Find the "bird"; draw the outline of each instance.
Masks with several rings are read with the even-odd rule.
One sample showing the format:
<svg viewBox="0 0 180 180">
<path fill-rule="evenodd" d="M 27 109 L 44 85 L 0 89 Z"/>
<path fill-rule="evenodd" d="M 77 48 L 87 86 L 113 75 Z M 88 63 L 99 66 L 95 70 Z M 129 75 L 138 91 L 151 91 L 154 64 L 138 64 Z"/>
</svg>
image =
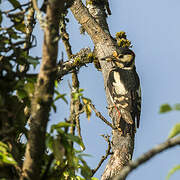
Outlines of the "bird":
<svg viewBox="0 0 180 180">
<path fill-rule="evenodd" d="M 128 124 L 136 124 L 135 128 L 136 126 L 138 129 L 140 124 L 141 104 L 141 90 L 139 77 L 136 71 L 135 62 L 135 55 L 133 51 L 128 48 L 119 48 L 119 51 L 114 51 L 112 55 L 104 58 L 103 59 L 107 61 L 112 63 L 112 67 L 109 71 L 107 81 L 107 86 L 110 98 L 111 101 L 113 105 L 112 107 L 117 111 L 120 121 L 123 120 Z"/>
</svg>

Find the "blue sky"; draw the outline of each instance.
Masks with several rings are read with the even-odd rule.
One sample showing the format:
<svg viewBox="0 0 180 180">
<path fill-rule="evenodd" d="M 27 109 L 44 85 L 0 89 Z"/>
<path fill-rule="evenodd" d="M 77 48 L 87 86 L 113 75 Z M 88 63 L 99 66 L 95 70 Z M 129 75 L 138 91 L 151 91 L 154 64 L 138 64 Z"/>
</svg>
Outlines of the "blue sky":
<svg viewBox="0 0 180 180">
<path fill-rule="evenodd" d="M 132 42 L 134 51 L 136 55 L 136 65 L 138 73 L 140 77 L 142 90 L 142 112 L 140 126 L 136 134 L 135 145 L 135 149 L 133 159 L 135 159 L 148 150 L 158 144 L 166 140 L 169 132 L 175 123 L 180 122 L 180 112 L 171 112 L 163 115 L 158 113 L 160 105 L 167 102 L 172 105 L 176 103 L 180 103 L 180 83 L 179 79 L 180 75 L 180 26 L 180 0 L 153 0 L 149 1 L 139 0 L 118 0 L 109 2 L 112 13 L 108 18 L 108 22 L 111 34 L 114 36 L 116 32 L 125 31 L 128 37 Z M 111 129 L 105 125 L 102 121 L 95 117 L 94 112 L 89 122 L 85 116 L 81 116 L 81 125 L 82 133 L 86 147 L 85 153 L 91 154 L 93 156 L 86 159 L 91 168 L 94 168 L 98 163 L 102 155 L 104 155 L 108 145 L 100 135 L 105 134 L 111 135 Z M 180 149 L 176 147 L 163 153 L 137 169 L 126 180 L 160 180 L 165 179 L 168 171 L 175 165 L 180 164 Z M 101 72 L 97 72 L 93 65 L 88 65 L 88 67 L 84 67 L 79 71 L 80 88 L 84 88 L 84 96 L 90 98 L 100 112 L 110 121 L 106 108 L 107 104 L 104 89 L 103 78 Z M 79 35 L 79 26 L 73 17 L 69 12 L 70 23 L 68 25 L 68 30 L 70 34 L 70 40 L 74 54 L 84 47 L 89 47 L 93 48 L 92 42 L 88 36 Z M 49 124 L 56 123 L 63 120 L 69 116 L 69 106 L 60 100 L 57 104 L 57 114 L 51 113 L 51 120 Z M 41 48 L 43 37 L 42 29 L 36 28 L 35 33 L 38 37 L 38 46 L 32 52 L 33 55 L 41 56 Z M 67 93 L 69 99 L 69 94 L 68 81 L 71 81 L 71 76 L 69 75 L 64 77 L 59 87 L 61 93 Z M 94 176 L 100 178 L 107 162 L 107 160 Z M 171 180 L 176 180 L 180 179 L 180 171 L 172 176 Z M 59 58 L 64 48 L 60 44 Z"/>
</svg>

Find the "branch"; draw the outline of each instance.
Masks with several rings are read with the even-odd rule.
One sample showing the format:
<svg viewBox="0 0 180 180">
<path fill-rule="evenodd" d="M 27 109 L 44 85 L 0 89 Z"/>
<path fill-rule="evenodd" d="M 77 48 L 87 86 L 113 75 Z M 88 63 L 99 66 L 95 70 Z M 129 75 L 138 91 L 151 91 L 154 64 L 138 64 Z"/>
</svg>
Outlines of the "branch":
<svg viewBox="0 0 180 180">
<path fill-rule="evenodd" d="M 95 57 L 92 56 L 92 52 L 91 52 L 90 48 L 83 48 L 76 54 L 72 56 L 75 56 L 65 62 L 61 61 L 60 61 L 58 65 L 55 66 L 57 66 L 56 70 L 57 70 L 56 74 L 56 78 L 57 80 L 61 80 L 62 77 L 73 72 L 74 70 L 78 70 L 77 71 L 82 67 L 84 66 L 87 67 L 87 64 L 92 63 Z M 34 73 L 30 73 L 23 75 L 23 77 L 36 78 L 38 74 Z M 20 72 L 12 72 L 14 76 L 21 77 L 22 77 L 22 73 Z M 24 41 L 23 42 L 24 44 Z"/>
<path fill-rule="evenodd" d="M 27 6 L 31 4 L 31 2 L 27 2 L 29 3 L 21 4 L 20 5 L 15 7 L 15 8 L 5 11 L 0 12 L 3 14 L 7 14 L 11 12 L 16 11 L 18 9 L 22 10 L 22 7 Z"/>
<path fill-rule="evenodd" d="M 93 62 L 93 58 L 94 58 L 92 55 L 90 48 L 84 48 L 80 50 L 81 51 L 74 55 L 73 56 L 75 57 L 70 57 L 72 58 L 65 62 L 60 61 L 58 66 L 57 71 L 56 79 L 61 80 L 62 77 L 67 74 L 71 73 L 75 70 L 79 71 L 78 70 L 83 66 L 86 66 L 86 64 L 91 63 Z"/>
<path fill-rule="evenodd" d="M 32 2 L 34 9 L 38 12 L 40 12 L 40 8 L 39 10 L 37 3 L 37 0 L 32 0 Z"/>
<path fill-rule="evenodd" d="M 93 41 L 95 45 L 99 43 L 104 43 L 105 41 L 108 42 L 108 46 L 116 45 L 115 44 L 112 40 L 111 35 L 110 37 L 109 33 L 105 32 L 101 26 L 96 21 L 92 16 L 84 5 L 81 0 L 75 0 L 73 4 L 70 9 L 71 9 L 72 12 L 77 21 L 80 23 L 89 35 Z M 111 54 L 106 54 L 107 56 Z M 106 43 L 103 45 L 107 45 Z M 100 58 L 102 58 L 101 56 Z"/>
<path fill-rule="evenodd" d="M 162 152 L 177 145 L 180 145 L 180 136 L 176 137 L 172 139 L 169 139 L 163 143 L 158 145 L 142 155 L 142 156 L 138 158 L 134 161 L 131 162 L 125 167 L 121 170 L 120 174 L 113 178 L 113 180 L 124 180 L 128 175 L 128 174 L 141 165 L 146 162 L 150 159 Z"/>
<path fill-rule="evenodd" d="M 82 142 L 83 142 L 83 139 L 81 133 L 80 121 L 79 117 L 80 109 L 80 98 L 78 98 L 78 100 L 73 99 L 73 94 L 74 92 L 78 92 L 79 88 L 79 82 L 77 72 L 77 68 L 75 68 L 72 73 L 72 82 L 71 95 L 70 112 L 70 121 L 73 126 L 72 126 L 70 130 L 73 135 L 75 134 L 75 127 L 77 127 L 77 129 L 78 135 Z M 66 51 L 67 55 L 69 59 L 73 57 L 71 46 L 69 40 L 69 35 L 67 31 L 66 30 L 66 26 L 65 19 L 66 18 L 62 17 L 61 27 L 60 32 L 61 32 L 62 40 L 64 44 Z M 79 56 L 76 57 L 79 59 L 81 59 L 81 57 Z M 82 149 L 85 150 L 85 146 L 83 146 Z M 86 53 L 90 51 L 83 51 L 83 53 L 86 52 Z M 87 57 L 89 60 L 88 55 L 90 54 L 86 54 Z M 73 147 L 73 142 L 72 145 Z M 87 50 L 89 50 L 88 48 Z M 82 57 L 82 54 L 81 55 Z"/>
<path fill-rule="evenodd" d="M 109 139 L 109 136 L 107 136 L 103 135 L 104 139 L 107 141 L 108 145 L 108 149 L 106 150 L 106 154 L 104 157 L 103 155 L 100 161 L 95 169 L 92 169 L 92 176 L 95 174 L 100 167 L 104 161 L 104 160 L 108 159 L 107 158 L 110 154 L 111 147 L 111 143 Z"/>
<path fill-rule="evenodd" d="M 97 117 L 98 117 L 109 126 L 113 129 L 118 129 L 112 125 L 109 121 L 104 118 L 104 116 L 102 116 L 102 114 L 98 111 L 97 110 L 94 105 L 90 102 L 89 103 L 91 107 L 95 113 Z"/>
<path fill-rule="evenodd" d="M 107 11 L 110 16 L 111 12 L 109 7 L 109 3 L 108 0 L 101 0 L 95 1 L 91 0 L 87 0 L 86 3 L 87 8 L 89 12 L 93 17 L 96 21 L 106 33 L 110 34 L 108 25 L 106 20 L 107 16 L 106 9 Z"/>
<path fill-rule="evenodd" d="M 62 38 L 63 43 L 68 57 L 70 60 L 72 56 L 72 50 L 69 40 L 69 35 L 67 31 L 66 30 L 66 26 L 65 17 L 63 17 L 65 16 L 61 17 L 60 26 L 61 26 L 60 30 L 60 34 Z"/>
<path fill-rule="evenodd" d="M 29 55 L 29 51 L 28 47 L 29 49 L 31 41 L 31 36 L 34 28 L 35 22 L 36 24 L 34 17 L 34 8 L 31 6 L 30 6 L 27 13 L 26 20 L 26 35 L 25 39 L 26 41 L 24 45 L 24 49 L 28 49 L 28 53 Z"/>
<path fill-rule="evenodd" d="M 61 26 L 60 30 L 60 34 L 62 38 L 63 43 L 68 57 L 70 60 L 73 54 L 72 53 L 72 51 L 71 46 L 69 40 L 69 35 L 66 30 L 66 28 L 65 17 L 63 17 L 65 16 L 61 17 L 60 26 Z M 74 114 L 74 102 L 71 94 L 70 111 L 70 113 L 69 122 L 73 125 L 70 128 L 70 132 L 73 136 L 75 133 L 75 126 L 76 124 L 74 116 L 75 112 Z M 73 80 L 73 75 L 75 72 L 75 70 L 73 70 L 72 75 L 72 82 Z M 71 88 L 71 92 L 72 94 L 72 88 L 70 84 L 69 83 L 70 90 Z M 73 142 L 71 143 L 72 145 L 72 149 L 73 147 Z M 61 70 L 60 71 L 61 73 Z"/>
</svg>

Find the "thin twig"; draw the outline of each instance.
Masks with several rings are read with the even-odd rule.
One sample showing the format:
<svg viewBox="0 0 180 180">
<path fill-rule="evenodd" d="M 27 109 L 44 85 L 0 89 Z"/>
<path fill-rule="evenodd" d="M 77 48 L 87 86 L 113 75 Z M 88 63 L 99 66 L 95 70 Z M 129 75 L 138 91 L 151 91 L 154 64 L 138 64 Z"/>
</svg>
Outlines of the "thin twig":
<svg viewBox="0 0 180 180">
<path fill-rule="evenodd" d="M 60 34 L 62 38 L 63 43 L 65 47 L 68 58 L 70 59 L 72 55 L 72 50 L 69 40 L 69 35 L 66 30 L 66 26 L 65 19 L 63 16 L 60 22 L 61 26 L 60 30 Z"/>
<path fill-rule="evenodd" d="M 105 136 L 106 135 L 102 135 L 107 142 L 108 144 L 108 149 L 106 151 L 106 155 L 101 157 L 101 159 L 96 168 L 94 169 L 92 169 L 92 177 L 94 175 L 101 166 L 102 164 L 107 158 L 111 153 L 110 150 L 111 152 L 111 142 L 109 138 L 111 137 L 107 135 Z"/>
<path fill-rule="evenodd" d="M 85 48 L 87 49 L 87 52 L 81 53 L 84 54 L 84 57 L 80 58 L 79 57 L 77 62 L 76 59 L 77 56 L 74 57 L 65 62 L 60 62 L 57 68 L 57 74 L 56 78 L 59 80 L 61 80 L 62 77 L 67 74 L 71 73 L 75 70 L 79 70 L 81 68 L 79 67 L 85 66 L 89 63 L 92 63 L 93 61 L 93 60 L 88 58 L 88 52 L 91 52 L 89 48 Z"/>
<path fill-rule="evenodd" d="M 108 120 L 107 121 L 103 115 L 102 117 L 102 114 L 98 111 L 97 110 L 94 105 L 90 102 L 89 103 L 92 109 L 95 113 L 97 117 L 98 117 L 109 126 L 113 129 L 118 129 L 112 125 L 114 124 L 111 124 Z"/>
<path fill-rule="evenodd" d="M 29 5 L 31 2 L 27 2 L 29 3 L 21 4 L 21 5 L 9 10 L 1 12 L 3 13 L 1 14 L 7 14 L 14 11 L 18 9 L 21 9 L 22 11 L 22 7 L 25 6 Z"/>
<path fill-rule="evenodd" d="M 61 19 L 60 23 L 62 27 L 60 29 L 60 34 L 62 38 L 63 43 L 68 57 L 70 59 L 72 55 L 72 51 L 71 46 L 69 40 L 70 39 L 66 37 L 69 37 L 68 33 L 66 31 L 66 25 L 64 17 L 61 17 Z M 75 128 L 76 122 L 74 116 L 75 110 L 74 105 L 74 101 L 72 95 L 71 96 L 70 111 L 70 118 L 69 118 L 72 125 L 74 125 L 70 127 L 70 133 L 74 135 L 75 133 Z M 69 82 L 69 86 L 71 90 L 71 93 L 74 87 L 71 87 L 71 86 Z M 72 82 L 73 80 L 73 75 L 72 77 Z M 73 147 L 73 142 L 72 145 Z"/>
<path fill-rule="evenodd" d="M 84 48 L 82 49 L 72 58 L 64 62 L 61 61 L 57 66 L 57 71 L 56 78 L 57 80 L 61 80 L 63 76 L 67 75 L 68 74 L 73 73 L 71 72 L 75 70 L 73 69 L 79 69 L 84 66 L 88 67 L 87 66 L 87 64 L 92 63 L 93 61 L 93 60 L 88 58 L 88 54 L 92 52 L 91 51 L 90 48 Z M 35 73 L 31 74 L 33 73 L 29 73 L 24 76 L 28 77 L 33 78 L 31 77 L 37 78 L 37 75 L 39 75 Z M 16 76 L 20 77 L 21 75 L 22 74 L 15 73 Z M 78 62 L 77 62 L 74 60 L 78 57 L 82 57 L 83 58 L 78 58 Z M 23 42 L 24 44 L 24 41 Z M 10 56 L 9 57 L 10 59 Z"/>
<path fill-rule="evenodd" d="M 39 10 L 37 3 L 37 0 L 32 0 L 32 2 L 34 9 L 38 12 L 40 12 L 40 8 Z"/>
<path fill-rule="evenodd" d="M 76 125 L 77 129 L 78 135 L 82 142 L 83 142 L 83 139 L 81 134 L 81 130 L 79 117 L 80 113 L 80 101 L 79 97 L 78 100 L 74 100 L 73 97 L 71 97 L 71 116 L 70 114 L 71 119 L 72 123 Z M 72 50 L 69 40 L 69 35 L 67 31 L 66 30 L 66 26 L 65 19 L 66 18 L 62 17 L 60 33 L 62 37 L 62 40 L 64 44 L 68 58 L 71 59 L 73 57 Z M 75 68 L 72 73 L 72 84 L 71 93 L 73 90 L 78 91 L 79 87 L 79 82 L 76 70 Z M 73 127 L 72 127 L 75 132 L 75 126 Z M 85 148 L 83 145 L 82 149 L 85 150 Z M 73 114 L 75 114 L 75 116 L 72 115 Z M 72 132 L 72 129 L 71 130 Z M 74 135 L 74 132 L 73 133 Z"/>
<path fill-rule="evenodd" d="M 121 170 L 120 174 L 113 178 L 113 180 L 124 180 L 128 175 L 128 174 L 141 165 L 146 162 L 150 159 L 154 157 L 156 155 L 164 151 L 177 145 L 180 145 L 180 136 L 176 137 L 172 139 L 169 139 L 166 141 L 158 145 L 147 152 L 145 153 L 134 161 L 130 162 L 128 165 Z"/>
<path fill-rule="evenodd" d="M 84 109 L 80 110 L 78 108 L 78 111 L 76 110 L 77 113 L 75 114 L 76 124 L 78 135 L 82 142 L 83 146 L 81 146 L 82 150 L 85 150 L 85 145 L 84 147 L 83 139 L 81 133 L 81 128 L 80 124 L 79 115 L 83 113 L 84 111 Z"/>
<path fill-rule="evenodd" d="M 25 49 L 29 47 L 30 47 L 32 33 L 35 22 L 34 15 L 34 9 L 33 7 L 29 7 L 28 12 L 26 18 L 26 38 L 25 36 L 26 41 L 24 45 L 24 47 Z M 29 48 L 27 51 L 29 55 Z"/>
</svg>

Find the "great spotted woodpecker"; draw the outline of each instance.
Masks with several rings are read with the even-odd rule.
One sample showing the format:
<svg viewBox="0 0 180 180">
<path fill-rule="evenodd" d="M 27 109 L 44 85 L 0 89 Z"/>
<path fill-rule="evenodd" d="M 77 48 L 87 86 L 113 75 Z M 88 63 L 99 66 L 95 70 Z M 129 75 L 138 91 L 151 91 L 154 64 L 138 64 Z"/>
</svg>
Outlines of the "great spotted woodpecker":
<svg viewBox="0 0 180 180">
<path fill-rule="evenodd" d="M 110 98 L 114 107 L 118 113 L 120 117 L 120 121 L 122 118 L 126 123 L 131 124 L 135 124 L 136 121 L 136 127 L 139 128 L 140 117 L 141 107 L 141 91 L 139 78 L 135 67 L 135 55 L 133 51 L 128 48 L 120 48 L 119 54 L 115 51 L 114 51 L 112 56 L 110 56 L 103 58 L 103 59 L 112 63 L 113 63 L 113 67 L 112 68 L 109 72 L 107 82 L 107 87 L 109 92 Z"/>
</svg>

